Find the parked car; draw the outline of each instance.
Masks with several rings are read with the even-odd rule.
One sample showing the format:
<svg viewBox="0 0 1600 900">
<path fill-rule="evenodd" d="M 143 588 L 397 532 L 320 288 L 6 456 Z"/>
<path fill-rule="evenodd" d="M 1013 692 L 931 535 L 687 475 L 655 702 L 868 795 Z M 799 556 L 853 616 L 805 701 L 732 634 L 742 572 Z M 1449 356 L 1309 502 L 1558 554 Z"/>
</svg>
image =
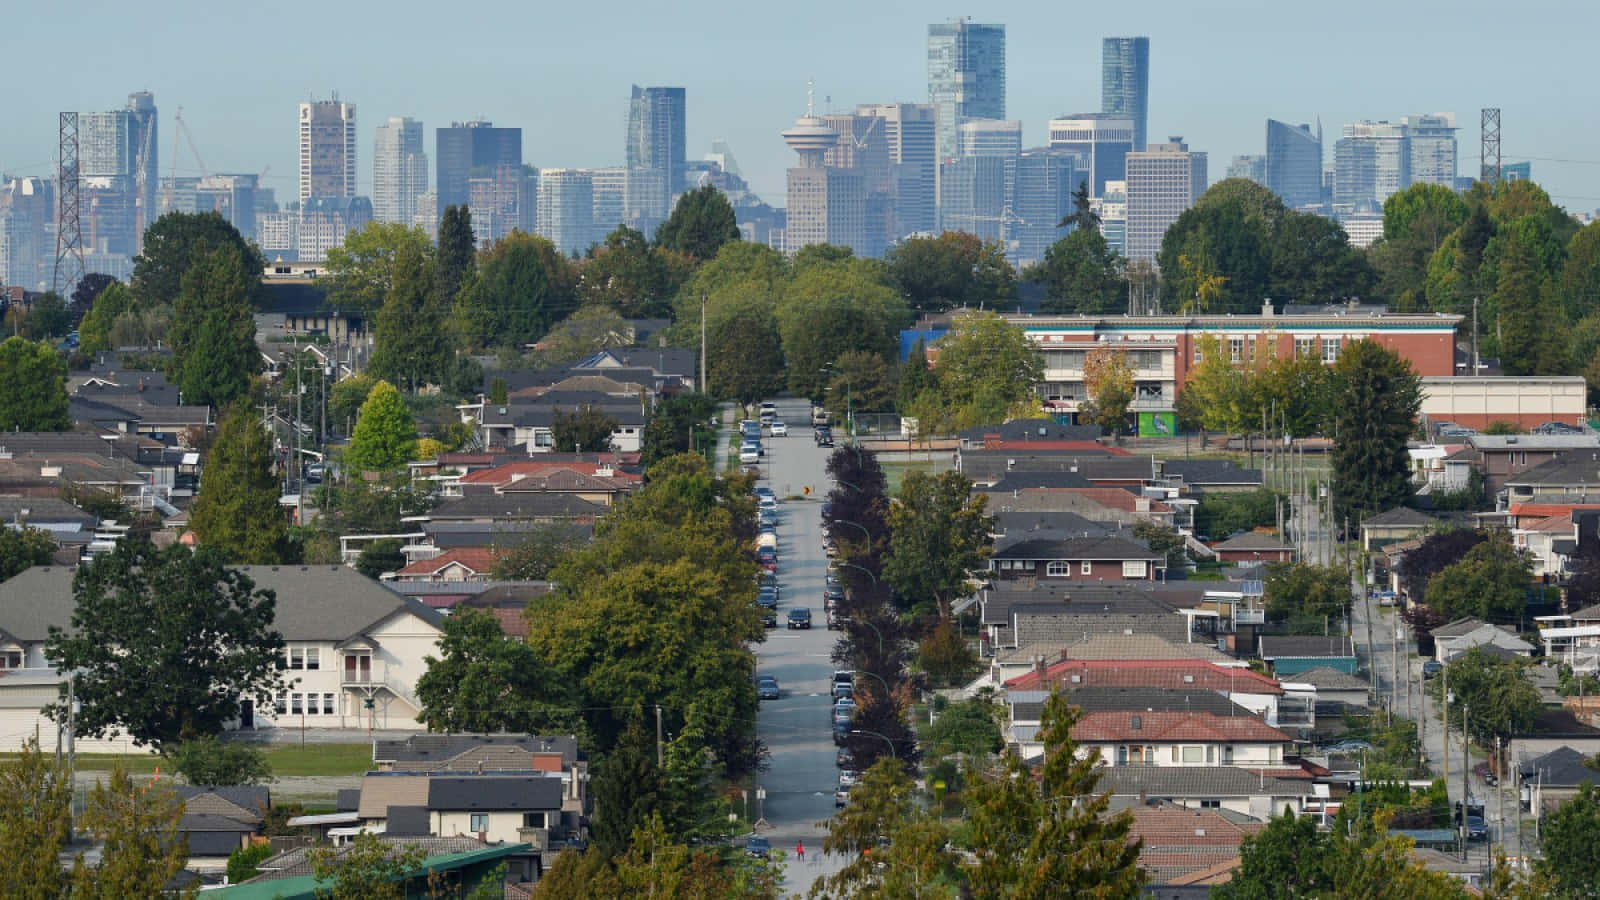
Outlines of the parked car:
<svg viewBox="0 0 1600 900">
<path fill-rule="evenodd" d="M 841 785 L 835 793 L 834 798 L 835 808 L 843 808 L 848 804 L 851 787 Z"/>
<path fill-rule="evenodd" d="M 853 719 L 856 709 L 856 704 L 852 697 L 842 697 L 836 701 L 833 710 L 833 720 L 836 725 L 841 724 L 848 725 Z"/>
<path fill-rule="evenodd" d="M 836 755 L 836 765 L 842 769 L 852 769 L 854 766 L 854 760 L 853 755 L 848 748 L 841 748 Z"/>
<path fill-rule="evenodd" d="M 763 859 L 767 858 L 771 851 L 771 845 L 769 839 L 765 837 L 753 835 L 747 838 L 745 849 L 746 854 L 751 857 Z"/>
<path fill-rule="evenodd" d="M 781 421 L 774 421 L 771 425 L 771 432 L 774 437 L 786 437 L 788 433 L 787 424 Z"/>
<path fill-rule="evenodd" d="M 1533 433 L 1543 435 L 1568 435 L 1583 434 L 1584 430 L 1582 427 L 1562 422 L 1553 421 L 1544 423 L 1533 429 Z"/>
<path fill-rule="evenodd" d="M 1430 679 L 1435 677 L 1443 671 L 1443 665 L 1436 660 L 1425 660 L 1422 664 L 1421 668 L 1424 679 Z"/>
<path fill-rule="evenodd" d="M 1467 819 L 1467 837 L 1470 842 L 1484 841 L 1488 839 L 1488 829 L 1485 819 L 1481 816 L 1468 814 Z"/>
<path fill-rule="evenodd" d="M 759 606 L 769 609 L 776 609 L 779 602 L 779 596 L 776 589 L 770 590 L 764 587 L 758 589 L 758 596 L 757 601 Z"/>
<path fill-rule="evenodd" d="M 798 629 L 810 630 L 811 626 L 811 614 L 809 608 L 792 608 L 787 615 L 787 629 Z"/>
<path fill-rule="evenodd" d="M 759 700 L 779 699 L 781 695 L 778 681 L 774 676 L 768 675 L 759 676 L 757 683 Z"/>
<path fill-rule="evenodd" d="M 764 569 L 768 571 L 776 571 L 778 559 L 776 549 L 768 547 L 762 547 L 757 552 L 757 560 L 759 565 Z"/>
<path fill-rule="evenodd" d="M 827 587 L 824 592 L 824 607 L 830 610 L 836 606 L 842 604 L 844 600 L 844 593 L 841 588 L 833 587 Z"/>
<path fill-rule="evenodd" d="M 836 721 L 833 726 L 833 735 L 834 743 L 839 746 L 843 746 L 846 742 L 849 734 L 851 730 L 851 726 L 849 722 L 840 723 Z"/>
<path fill-rule="evenodd" d="M 763 625 L 767 628 L 776 628 L 778 624 L 778 618 L 776 610 L 772 609 L 763 609 Z"/>
<path fill-rule="evenodd" d="M 859 780 L 859 773 L 847 768 L 841 770 L 839 774 L 838 783 L 840 787 L 845 788 L 853 787 Z"/>
<path fill-rule="evenodd" d="M 746 443 L 740 450 L 739 460 L 741 464 L 758 464 L 760 460 L 760 454 L 758 446 L 753 446 Z"/>
<path fill-rule="evenodd" d="M 1473 768 L 1473 773 L 1480 777 L 1488 786 L 1493 787 L 1497 785 L 1498 779 L 1491 770 L 1487 761 L 1476 763 Z"/>
<path fill-rule="evenodd" d="M 853 685 L 848 683 L 835 683 L 832 687 L 832 696 L 835 701 L 848 698 L 853 700 Z"/>
<path fill-rule="evenodd" d="M 836 686 L 841 684 L 848 685 L 853 685 L 855 678 L 855 674 L 854 670 L 835 670 L 832 674 L 831 683 Z"/>
</svg>

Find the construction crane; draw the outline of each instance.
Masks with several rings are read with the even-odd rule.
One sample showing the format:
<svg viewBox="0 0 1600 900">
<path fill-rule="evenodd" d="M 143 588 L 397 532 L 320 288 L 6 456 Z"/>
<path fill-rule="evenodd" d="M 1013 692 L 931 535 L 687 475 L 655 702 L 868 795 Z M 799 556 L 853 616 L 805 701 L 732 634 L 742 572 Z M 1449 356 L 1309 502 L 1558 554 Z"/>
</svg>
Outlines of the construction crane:
<svg viewBox="0 0 1600 900">
<path fill-rule="evenodd" d="M 194 158 L 202 177 L 210 174 L 199 154 L 190 132 L 182 116 L 183 107 L 179 106 L 175 114 L 175 124 L 177 131 L 182 134 Z M 170 212 L 173 207 L 173 194 L 176 186 L 178 154 L 175 146 L 173 151 L 169 178 L 165 193 L 164 206 Z"/>
</svg>

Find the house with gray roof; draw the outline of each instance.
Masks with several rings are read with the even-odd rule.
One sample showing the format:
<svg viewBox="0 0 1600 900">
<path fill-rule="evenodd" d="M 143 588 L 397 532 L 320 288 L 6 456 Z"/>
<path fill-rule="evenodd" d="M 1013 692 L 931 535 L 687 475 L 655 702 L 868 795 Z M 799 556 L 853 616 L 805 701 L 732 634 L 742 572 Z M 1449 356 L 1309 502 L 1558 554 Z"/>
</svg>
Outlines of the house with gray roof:
<svg viewBox="0 0 1600 900">
<path fill-rule="evenodd" d="M 1127 808 L 1157 799 L 1191 809 L 1209 808 L 1230 810 L 1263 821 L 1280 814 L 1287 805 L 1297 813 L 1305 811 L 1307 804 L 1319 796 L 1319 788 L 1309 780 L 1275 777 L 1245 768 L 1232 766 L 1128 766 L 1103 767 L 1098 790 L 1111 792 L 1114 807 Z"/>
<path fill-rule="evenodd" d="M 1260 635 L 1258 639 L 1258 655 L 1279 678 L 1289 678 L 1309 669 L 1324 667 L 1354 675 L 1358 668 L 1353 638 L 1345 636 Z"/>
<path fill-rule="evenodd" d="M 1221 459 L 1172 459 L 1160 462 L 1161 479 L 1180 496 L 1196 494 L 1241 492 L 1260 488 L 1263 483 L 1262 471 L 1258 469 L 1247 469 L 1239 466 L 1231 460 Z"/>
<path fill-rule="evenodd" d="M 1435 658 L 1441 662 L 1446 662 L 1466 652 L 1473 647 L 1482 647 L 1521 657 L 1531 656 L 1534 649 L 1533 645 L 1519 637 L 1510 629 L 1489 623 L 1475 617 L 1466 617 L 1431 630 L 1435 645 Z"/>
<path fill-rule="evenodd" d="M 179 836 L 187 842 L 189 859 L 186 868 L 200 874 L 225 871 L 228 857 L 235 851 L 247 846 L 260 830 L 271 804 L 269 787 L 263 786 L 206 786 L 178 785 L 173 788 L 185 807 L 178 824 Z"/>
<path fill-rule="evenodd" d="M 1427 529 L 1441 524 L 1440 520 L 1418 510 L 1404 506 L 1398 506 L 1364 519 L 1360 522 L 1362 546 L 1367 550 L 1375 550 L 1394 542 L 1407 540 L 1417 536 Z"/>
<path fill-rule="evenodd" d="M 1035 531 L 1000 539 L 989 561 L 989 568 L 994 578 L 1011 581 L 1020 578 L 1103 582 L 1108 581 L 1155 581 L 1164 579 L 1166 564 L 1165 556 L 1150 549 L 1147 543 L 1128 536 L 1085 537 L 1068 533 Z"/>
<path fill-rule="evenodd" d="M 276 600 L 273 626 L 285 640 L 280 689 L 263 703 L 248 701 L 235 727 L 246 730 L 311 727 L 364 733 L 369 728 L 415 729 L 421 706 L 415 695 L 416 681 L 426 669 L 425 656 L 437 655 L 442 619 L 438 612 L 344 566 L 239 566 L 258 589 L 272 592 Z M 58 685 L 61 678 L 43 652 L 51 625 L 69 629 L 73 609 L 72 568 L 35 566 L 0 584 L 0 653 L 20 661 L 24 672 Z M 8 703 L 7 692 L 26 683 L 0 677 L 0 735 L 32 734 L 40 719 L 32 698 Z M 0 748 L 10 747 L 21 738 L 0 738 Z M 54 723 L 44 722 L 40 733 L 55 733 Z"/>
</svg>

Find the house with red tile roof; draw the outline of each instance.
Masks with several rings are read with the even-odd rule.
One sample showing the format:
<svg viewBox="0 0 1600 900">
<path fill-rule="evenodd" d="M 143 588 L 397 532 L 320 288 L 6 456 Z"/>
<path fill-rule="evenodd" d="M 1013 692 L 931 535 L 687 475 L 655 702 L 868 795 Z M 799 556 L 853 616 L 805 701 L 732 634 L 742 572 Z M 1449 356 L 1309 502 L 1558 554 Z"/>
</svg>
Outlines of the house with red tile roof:
<svg viewBox="0 0 1600 900">
<path fill-rule="evenodd" d="M 1182 691 L 1205 691 L 1219 694 L 1268 722 L 1278 722 L 1279 704 L 1286 693 L 1278 681 L 1241 665 L 1226 665 L 1202 659 L 1109 660 L 1103 659 L 1064 659 L 1045 667 L 1008 680 L 1004 687 L 1009 691 L 1048 691 L 1057 689 L 1074 690 L 1093 687 L 1118 688 L 1139 688 Z"/>
<path fill-rule="evenodd" d="M 1238 823 L 1217 811 L 1208 809 L 1196 810 L 1163 805 L 1134 807 L 1130 811 L 1133 817 L 1130 840 L 1142 841 L 1139 863 L 1149 874 L 1151 887 L 1181 884 L 1218 884 L 1227 882 L 1240 862 L 1240 848 L 1244 837 L 1260 833 L 1266 826 L 1261 823 Z M 1189 880 L 1197 876 L 1202 880 Z"/>
<path fill-rule="evenodd" d="M 1104 765 L 1281 767 L 1293 741 L 1287 734 L 1252 716 L 1193 711 L 1116 711 L 1085 712 L 1071 731 L 1074 740 L 1088 752 L 1098 754 Z"/>
<path fill-rule="evenodd" d="M 1096 522 L 1117 522 L 1130 525 L 1142 521 L 1152 521 L 1166 525 L 1172 524 L 1175 509 L 1162 501 L 1140 495 L 1120 487 L 1021 488 L 1008 494 L 990 494 L 990 507 L 996 511 L 1011 512 L 1072 512 Z"/>
<path fill-rule="evenodd" d="M 461 547 L 448 550 L 431 558 L 412 562 L 395 573 L 395 580 L 412 582 L 419 581 L 432 582 L 469 581 L 487 578 L 497 559 L 497 551 L 492 547 Z"/>
</svg>

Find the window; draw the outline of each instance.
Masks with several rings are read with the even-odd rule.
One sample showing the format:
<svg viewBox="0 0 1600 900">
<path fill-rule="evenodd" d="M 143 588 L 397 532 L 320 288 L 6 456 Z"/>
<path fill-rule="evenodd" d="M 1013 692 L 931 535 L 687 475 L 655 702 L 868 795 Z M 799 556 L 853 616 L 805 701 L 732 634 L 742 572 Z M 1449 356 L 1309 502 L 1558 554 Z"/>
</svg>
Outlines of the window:
<svg viewBox="0 0 1600 900">
<path fill-rule="evenodd" d="M 1200 808 L 1205 809 L 1220 809 L 1220 800 L 1216 799 L 1202 799 L 1200 802 Z"/>
<path fill-rule="evenodd" d="M 275 711 L 278 716 L 282 716 L 287 714 L 288 697 L 286 692 L 280 692 L 276 695 L 275 702 Z"/>
<path fill-rule="evenodd" d="M 484 832 L 488 830 L 488 813 L 470 813 L 469 830 L 473 832 Z"/>
<path fill-rule="evenodd" d="M 1203 762 L 1205 757 L 1203 746 L 1184 746 L 1182 749 L 1182 762 L 1187 763 L 1199 763 Z"/>
<path fill-rule="evenodd" d="M 305 647 L 305 664 L 304 668 L 307 670 L 317 670 L 320 668 L 319 657 L 319 648 L 315 647 Z"/>
<path fill-rule="evenodd" d="M 296 692 L 290 695 L 291 704 L 290 709 L 291 714 L 296 715 L 300 715 L 304 713 L 303 702 L 303 694 Z"/>
<path fill-rule="evenodd" d="M 1066 561 L 1051 561 L 1047 563 L 1046 571 L 1046 575 L 1050 577 L 1066 577 L 1070 575 L 1070 563 Z"/>
<path fill-rule="evenodd" d="M 1340 350 L 1340 340 L 1337 338 L 1323 338 L 1321 342 L 1323 363 L 1330 364 L 1337 362 Z"/>
<path fill-rule="evenodd" d="M 23 667 L 23 655 L 21 651 L 7 651 L 0 654 L 0 669 L 17 669 Z"/>
<path fill-rule="evenodd" d="M 1085 560 L 1081 562 L 1080 570 L 1082 575 L 1092 575 L 1092 561 L 1089 560 Z"/>
<path fill-rule="evenodd" d="M 1125 560 L 1122 564 L 1123 578 L 1138 579 L 1146 578 L 1146 569 L 1147 563 L 1143 560 Z"/>
<path fill-rule="evenodd" d="M 290 645 L 285 649 L 286 663 L 286 668 L 294 670 L 318 670 L 320 666 L 319 647 L 303 645 Z"/>
<path fill-rule="evenodd" d="M 553 446 L 553 433 L 548 430 L 541 429 L 534 432 L 533 443 L 535 447 L 548 448 Z"/>
<path fill-rule="evenodd" d="M 336 705 L 335 694 L 330 692 L 322 694 L 323 700 L 323 714 L 328 715 L 336 715 Z"/>
<path fill-rule="evenodd" d="M 291 646 L 287 648 L 288 660 L 288 668 L 293 669 L 304 669 L 304 648 L 297 646 Z"/>
<path fill-rule="evenodd" d="M 546 814 L 543 812 L 530 812 L 523 815 L 523 828 L 542 828 L 546 827 Z"/>
<path fill-rule="evenodd" d="M 1203 354 L 1202 347 L 1197 340 L 1194 344 L 1194 363 L 1198 365 L 1203 362 Z"/>
<path fill-rule="evenodd" d="M 1295 355 L 1297 358 L 1314 356 L 1316 352 L 1316 339 L 1311 337 L 1297 337 L 1295 340 Z"/>
<path fill-rule="evenodd" d="M 1241 338 L 1230 338 L 1229 343 L 1230 361 L 1236 364 L 1242 362 L 1244 357 L 1244 340 Z"/>
</svg>

